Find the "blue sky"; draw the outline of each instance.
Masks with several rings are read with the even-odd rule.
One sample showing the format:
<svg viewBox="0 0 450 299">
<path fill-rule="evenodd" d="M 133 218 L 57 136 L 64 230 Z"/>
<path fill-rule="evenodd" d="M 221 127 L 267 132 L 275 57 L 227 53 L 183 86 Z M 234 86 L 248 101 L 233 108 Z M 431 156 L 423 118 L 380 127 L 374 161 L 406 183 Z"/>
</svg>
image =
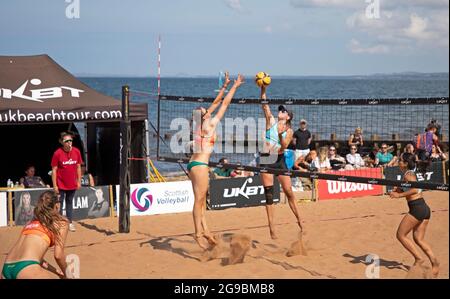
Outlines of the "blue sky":
<svg viewBox="0 0 450 299">
<path fill-rule="evenodd" d="M 27 55 L 47 53 L 72 73 L 83 74 L 157 76 L 157 35 L 162 35 L 162 76 L 171 76 L 180 74 L 201 75 L 215 75 L 221 70 L 229 70 L 233 73 L 253 74 L 262 69 L 272 75 L 352 75 L 409 71 L 432 72 L 449 72 L 449 0 L 215 0 L 80 0 L 80 19 L 69 19 L 66 15 L 67 8 L 74 0 L 2 0 L 0 4 L 0 55 Z M 367 6 L 380 2 L 379 18 L 369 18 L 366 14 Z"/>
</svg>

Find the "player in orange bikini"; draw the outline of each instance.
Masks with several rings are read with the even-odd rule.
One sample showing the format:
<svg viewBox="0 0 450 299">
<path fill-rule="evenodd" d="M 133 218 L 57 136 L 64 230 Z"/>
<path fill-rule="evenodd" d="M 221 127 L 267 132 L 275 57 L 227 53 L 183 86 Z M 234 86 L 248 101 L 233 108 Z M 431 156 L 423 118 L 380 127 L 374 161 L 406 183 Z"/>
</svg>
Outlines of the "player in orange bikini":
<svg viewBox="0 0 450 299">
<path fill-rule="evenodd" d="M 64 246 L 68 230 L 68 220 L 59 214 L 60 203 L 56 194 L 52 191 L 47 191 L 42 193 L 34 210 L 34 217 L 23 229 L 19 239 L 7 255 L 2 271 L 2 278 L 9 279 L 49 278 L 56 278 L 58 277 L 44 268 L 45 262 L 43 258 L 48 249 L 54 246 L 54 257 L 61 271 L 56 270 L 58 275 L 62 278 L 67 268 L 66 257 L 64 253 Z"/>
<path fill-rule="evenodd" d="M 195 199 L 193 210 L 193 214 L 195 233 L 195 240 L 201 248 L 206 250 L 209 244 L 214 245 L 218 243 L 210 233 L 206 223 L 205 213 L 206 207 L 206 200 L 209 183 L 209 171 L 208 162 L 213 149 L 216 136 L 215 130 L 218 123 L 219 123 L 227 109 L 236 91 L 244 81 L 243 76 L 239 75 L 223 101 L 222 105 L 219 104 L 221 102 L 227 86 L 231 82 L 226 72 L 225 82 L 214 102 L 208 109 L 202 107 L 195 110 L 194 113 L 200 113 L 200 119 L 199 124 L 195 125 L 194 132 L 194 152 L 187 167 L 193 188 Z M 213 118 L 212 113 L 220 105 L 220 108 Z"/>
</svg>

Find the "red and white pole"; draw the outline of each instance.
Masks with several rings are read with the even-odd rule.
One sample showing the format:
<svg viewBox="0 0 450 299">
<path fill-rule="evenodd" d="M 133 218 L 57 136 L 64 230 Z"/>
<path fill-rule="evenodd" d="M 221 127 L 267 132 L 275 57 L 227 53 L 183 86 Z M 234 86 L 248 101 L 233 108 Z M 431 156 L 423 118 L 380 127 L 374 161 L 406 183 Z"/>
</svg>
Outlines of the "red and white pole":
<svg viewBox="0 0 450 299">
<path fill-rule="evenodd" d="M 158 85 L 157 89 L 158 94 L 158 98 L 160 96 L 161 80 L 161 37 L 159 34 L 158 39 L 158 79 L 157 77 Z"/>
</svg>

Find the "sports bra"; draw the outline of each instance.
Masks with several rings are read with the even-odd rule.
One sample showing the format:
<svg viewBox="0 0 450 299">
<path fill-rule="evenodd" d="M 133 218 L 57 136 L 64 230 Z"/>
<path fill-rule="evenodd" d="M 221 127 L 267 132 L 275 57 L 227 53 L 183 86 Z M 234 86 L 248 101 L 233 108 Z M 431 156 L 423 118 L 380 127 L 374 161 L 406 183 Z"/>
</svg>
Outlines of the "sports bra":
<svg viewBox="0 0 450 299">
<path fill-rule="evenodd" d="M 417 181 L 417 175 L 414 170 L 408 170 L 404 173 L 403 177 L 403 181 L 407 182 L 405 178 L 405 176 L 409 173 L 413 173 L 416 178 Z M 404 192 L 406 192 L 412 189 L 413 188 L 403 187 L 402 188 Z M 418 194 L 420 194 L 422 191 L 422 189 L 416 189 L 418 190 Z"/>
<path fill-rule="evenodd" d="M 198 144 L 199 143 L 202 151 L 204 146 L 208 146 L 213 147 L 216 140 L 216 136 L 215 134 L 209 135 L 211 136 L 203 135 L 201 133 L 201 129 L 197 130 L 196 130 L 194 134 L 194 142 Z"/>
<path fill-rule="evenodd" d="M 37 220 L 34 220 L 30 222 L 23 228 L 21 235 L 28 235 L 32 234 L 33 235 L 37 235 L 41 237 L 48 243 L 49 247 L 50 247 L 54 246 L 55 242 L 53 233 L 46 228 Z"/>
</svg>

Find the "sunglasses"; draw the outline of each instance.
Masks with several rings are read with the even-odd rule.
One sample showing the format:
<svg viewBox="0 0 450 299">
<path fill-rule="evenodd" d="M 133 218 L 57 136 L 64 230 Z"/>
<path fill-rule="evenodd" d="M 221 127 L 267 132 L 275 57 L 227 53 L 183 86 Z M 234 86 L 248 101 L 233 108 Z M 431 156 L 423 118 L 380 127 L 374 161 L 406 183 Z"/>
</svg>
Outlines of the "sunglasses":
<svg viewBox="0 0 450 299">
<path fill-rule="evenodd" d="M 62 141 L 65 143 L 72 142 L 74 141 L 71 139 L 67 139 Z"/>
<path fill-rule="evenodd" d="M 335 149 L 329 149 L 329 151 L 335 151 Z"/>
<path fill-rule="evenodd" d="M 382 147 L 382 149 L 387 149 L 387 147 Z"/>
<path fill-rule="evenodd" d="M 356 150 L 356 148 L 351 148 L 351 150 Z"/>
</svg>

